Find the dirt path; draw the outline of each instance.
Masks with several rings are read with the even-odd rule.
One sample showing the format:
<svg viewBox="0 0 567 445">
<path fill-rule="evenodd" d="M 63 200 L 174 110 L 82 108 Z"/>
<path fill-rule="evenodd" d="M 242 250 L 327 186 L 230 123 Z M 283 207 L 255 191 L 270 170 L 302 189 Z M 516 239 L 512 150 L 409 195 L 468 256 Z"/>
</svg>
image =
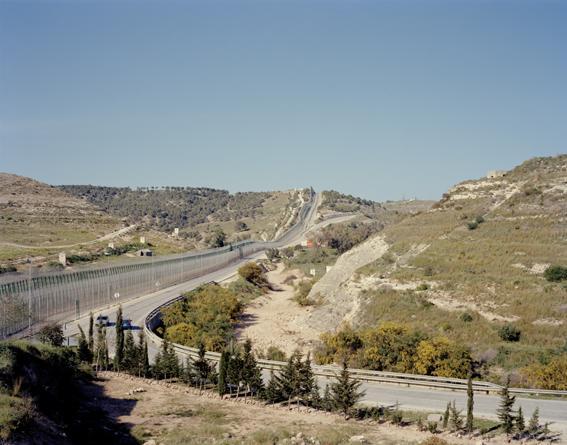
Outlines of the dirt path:
<svg viewBox="0 0 567 445">
<path fill-rule="evenodd" d="M 246 308 L 241 325 L 237 332 L 238 338 L 250 338 L 258 350 L 264 351 L 270 346 L 276 346 L 288 354 L 299 348 L 304 353 L 311 349 L 313 343 L 319 339 L 320 332 L 310 328 L 301 326 L 300 322 L 307 318 L 312 311 L 311 307 L 302 307 L 293 301 L 294 291 L 293 285 L 283 283 L 291 275 L 300 276 L 300 272 L 284 271 L 284 264 L 279 264 L 277 269 L 266 274 L 270 283 L 281 290 L 271 291 L 267 294 L 256 299 Z"/>
<path fill-rule="evenodd" d="M 54 245 L 36 246 L 24 245 L 15 243 L 5 242 L 0 242 L 1 245 L 18 248 L 29 249 L 45 249 L 47 248 L 52 249 L 65 248 L 69 248 L 81 245 L 88 245 L 112 239 L 125 234 L 131 231 L 138 226 L 134 224 L 129 226 L 128 226 L 112 232 L 97 238 L 93 240 L 71 244 L 63 245 Z"/>
</svg>

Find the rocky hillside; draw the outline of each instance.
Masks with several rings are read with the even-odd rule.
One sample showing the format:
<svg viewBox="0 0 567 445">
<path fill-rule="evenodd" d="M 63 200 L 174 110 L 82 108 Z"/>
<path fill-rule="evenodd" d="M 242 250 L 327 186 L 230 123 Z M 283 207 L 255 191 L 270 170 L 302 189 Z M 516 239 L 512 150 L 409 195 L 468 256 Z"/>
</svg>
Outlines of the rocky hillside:
<svg viewBox="0 0 567 445">
<path fill-rule="evenodd" d="M 475 354 L 495 372 L 502 368 L 512 369 L 539 362 L 544 363 L 564 349 L 567 336 L 567 289 L 564 284 L 547 281 L 542 274 L 551 264 L 567 266 L 567 155 L 532 159 L 499 177 L 465 181 L 450 189 L 431 210 L 406 218 L 348 253 L 312 289 L 310 298 L 323 302 L 304 323 L 323 331 L 336 329 L 346 320 L 354 327 L 374 326 L 385 321 L 399 322 L 429 334 L 442 335 L 471 346 Z M 517 339 L 502 332 L 519 332 Z"/>
</svg>

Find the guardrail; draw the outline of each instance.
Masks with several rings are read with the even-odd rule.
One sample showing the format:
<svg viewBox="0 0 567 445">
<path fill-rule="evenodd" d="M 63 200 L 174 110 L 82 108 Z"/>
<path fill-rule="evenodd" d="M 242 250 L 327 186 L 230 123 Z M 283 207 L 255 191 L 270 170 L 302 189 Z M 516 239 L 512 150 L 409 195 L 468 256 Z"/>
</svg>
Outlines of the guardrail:
<svg viewBox="0 0 567 445">
<path fill-rule="evenodd" d="M 351 376 L 356 380 L 360 381 L 401 385 L 409 387 L 425 387 L 435 389 L 458 391 L 467 391 L 467 380 L 462 379 L 392 372 L 377 371 L 361 369 L 350 369 Z M 162 339 L 153 331 L 161 323 L 161 310 L 184 297 L 180 296 L 165 303 L 156 308 L 146 316 L 143 326 L 147 340 L 159 349 L 162 345 Z M 544 395 L 558 397 L 567 397 L 567 391 L 529 388 L 509 388 L 510 393 L 529 395 Z M 496 383 L 474 380 L 472 390 L 479 393 L 494 394 L 499 392 L 504 388 Z M 340 367 L 332 365 L 313 365 L 313 375 L 324 377 L 336 377 L 340 371 Z M 285 366 L 286 362 L 262 359 L 257 359 L 258 365 L 262 370 L 279 371 Z M 178 356 L 196 358 L 198 355 L 198 349 L 173 343 L 172 345 Z M 216 362 L 220 362 L 220 353 L 207 351 L 204 356 L 208 359 Z"/>
</svg>

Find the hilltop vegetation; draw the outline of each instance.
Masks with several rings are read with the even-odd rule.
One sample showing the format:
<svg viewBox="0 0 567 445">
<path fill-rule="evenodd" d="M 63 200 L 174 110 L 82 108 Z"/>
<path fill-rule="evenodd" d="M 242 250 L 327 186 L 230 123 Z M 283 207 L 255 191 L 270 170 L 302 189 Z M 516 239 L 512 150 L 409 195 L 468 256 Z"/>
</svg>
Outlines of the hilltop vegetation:
<svg viewBox="0 0 567 445">
<path fill-rule="evenodd" d="M 74 196 L 84 199 L 111 214 L 127 218 L 133 222 L 143 221 L 162 230 L 171 231 L 175 228 L 191 227 L 204 222 L 211 218 L 218 222 L 246 218 L 253 218 L 262 213 L 262 205 L 272 194 L 267 192 L 252 192 L 231 194 L 227 191 L 208 188 L 180 187 L 168 187 L 158 188 L 152 187 L 133 189 L 126 187 L 113 187 L 82 185 L 62 185 L 60 189 Z"/>
<path fill-rule="evenodd" d="M 67 257 L 84 262 L 107 258 L 108 242 L 113 241 L 116 246 L 112 249 L 114 257 L 126 247 L 139 244 L 140 237 L 145 237 L 150 248 L 157 254 L 178 253 L 193 249 L 213 247 L 245 239 L 272 239 L 295 222 L 299 209 L 309 198 L 309 189 L 268 192 L 247 192 L 231 194 L 225 190 L 190 187 L 152 187 L 133 189 L 126 187 L 110 187 L 85 185 L 51 186 L 20 176 L 1 173 L 0 178 L 0 273 L 11 272 L 30 257 L 36 266 L 57 266 L 57 254 L 62 251 L 67 252 Z M 180 228 L 179 235 L 172 236 L 173 228 Z"/>
<path fill-rule="evenodd" d="M 552 265 L 561 266 L 548 273 L 553 279 L 560 277 L 567 262 L 567 247 L 565 217 L 567 210 L 567 155 L 553 158 L 538 158 L 528 161 L 499 178 L 462 182 L 447 192 L 432 210 L 416 214 L 384 229 L 380 236 L 387 243 L 386 253 L 362 267 L 340 286 L 338 293 L 349 295 L 349 301 L 359 304 L 351 321 L 355 330 L 370 328 L 392 322 L 433 337 L 442 336 L 453 342 L 468 346 L 484 377 L 497 379 L 504 373 L 516 371 L 513 384 L 535 384 L 547 387 L 566 387 L 567 377 L 558 373 L 554 382 L 550 382 L 548 369 L 558 369 L 565 352 L 567 333 L 567 290 L 564 281 L 547 280 L 543 273 Z M 339 295 L 323 295 L 323 305 L 315 311 L 313 318 L 325 319 Z M 337 320 L 327 329 L 336 329 L 342 320 Z"/>
</svg>

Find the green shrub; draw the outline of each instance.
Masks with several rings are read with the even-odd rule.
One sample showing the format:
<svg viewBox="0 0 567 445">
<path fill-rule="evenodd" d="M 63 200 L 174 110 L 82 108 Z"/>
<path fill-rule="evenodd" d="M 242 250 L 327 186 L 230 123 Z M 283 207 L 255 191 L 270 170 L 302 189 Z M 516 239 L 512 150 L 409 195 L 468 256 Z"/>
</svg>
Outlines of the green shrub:
<svg viewBox="0 0 567 445">
<path fill-rule="evenodd" d="M 41 342 L 49 345 L 58 347 L 63 345 L 64 339 L 63 330 L 61 325 L 54 323 L 42 327 L 38 333 L 38 338 Z"/>
<path fill-rule="evenodd" d="M 521 336 L 521 330 L 513 325 L 508 323 L 501 327 L 498 332 L 499 337 L 504 341 L 515 342 L 519 341 Z"/>
<path fill-rule="evenodd" d="M 269 346 L 266 352 L 266 359 L 271 360 L 280 361 L 284 361 L 287 359 L 286 355 L 284 351 L 275 346 Z"/>
<path fill-rule="evenodd" d="M 478 224 L 483 224 L 481 223 L 485 222 L 485 220 L 483 216 L 481 215 L 480 215 L 475 218 L 475 222 Z"/>
<path fill-rule="evenodd" d="M 555 265 L 547 268 L 544 273 L 544 277 L 551 282 L 560 282 L 567 279 L 567 267 Z"/>
<path fill-rule="evenodd" d="M 294 301 L 296 301 L 299 305 L 304 306 L 312 305 L 315 303 L 309 299 L 308 296 L 313 286 L 313 280 L 306 281 L 304 280 L 298 283 L 296 287 L 296 291 L 294 297 Z"/>
<path fill-rule="evenodd" d="M 418 291 L 424 291 L 429 289 L 429 285 L 425 283 L 421 283 L 423 284 L 418 285 L 416 289 Z"/>
<path fill-rule="evenodd" d="M 472 222 L 467 223 L 467 228 L 470 230 L 474 230 L 478 228 L 478 223 L 474 221 Z"/>
<path fill-rule="evenodd" d="M 464 322 L 469 322 L 473 321 L 473 317 L 469 312 L 465 312 L 461 314 L 460 319 Z"/>
<path fill-rule="evenodd" d="M 259 265 L 254 262 L 249 262 L 242 266 L 238 270 L 238 274 L 245 280 L 259 287 L 266 287 L 268 284 L 266 277 L 265 279 L 264 271 Z"/>
</svg>

